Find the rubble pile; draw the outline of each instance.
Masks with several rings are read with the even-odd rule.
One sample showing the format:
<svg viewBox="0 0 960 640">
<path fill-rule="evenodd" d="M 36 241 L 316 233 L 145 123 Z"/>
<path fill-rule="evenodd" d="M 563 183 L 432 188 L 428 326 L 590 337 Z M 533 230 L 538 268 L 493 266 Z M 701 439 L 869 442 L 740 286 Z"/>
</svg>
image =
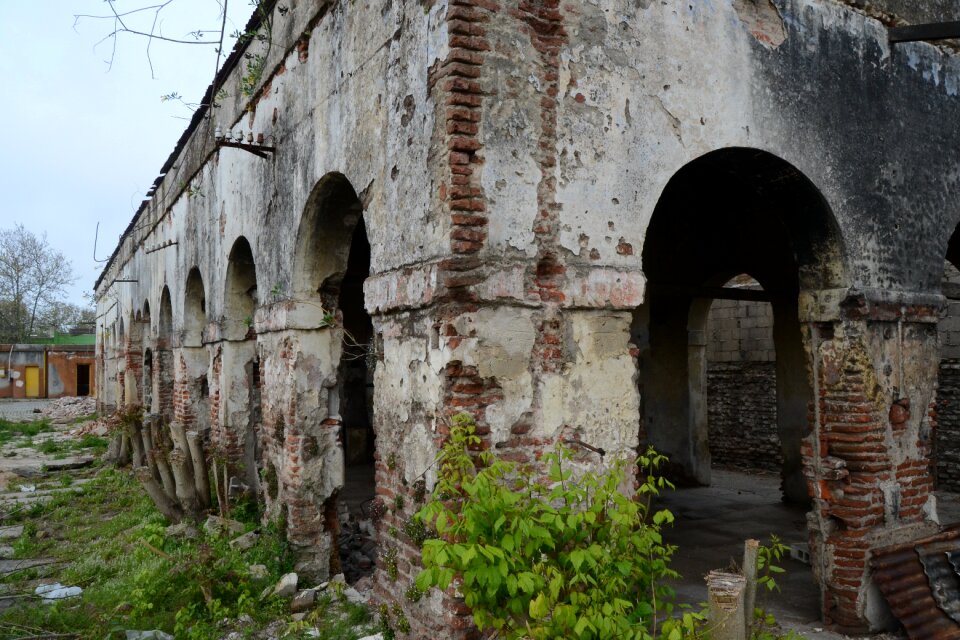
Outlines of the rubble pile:
<svg viewBox="0 0 960 640">
<path fill-rule="evenodd" d="M 64 424 L 72 422 L 78 418 L 92 414 L 96 412 L 96 400 L 92 397 L 63 397 L 49 402 L 40 411 L 41 416 L 49 419 L 56 424 Z"/>
<path fill-rule="evenodd" d="M 374 528 L 371 521 L 348 517 L 345 520 L 341 514 L 341 526 L 338 543 L 341 567 L 348 584 L 353 584 L 363 577 L 371 575 L 374 571 L 377 554 L 377 547 Z"/>
</svg>

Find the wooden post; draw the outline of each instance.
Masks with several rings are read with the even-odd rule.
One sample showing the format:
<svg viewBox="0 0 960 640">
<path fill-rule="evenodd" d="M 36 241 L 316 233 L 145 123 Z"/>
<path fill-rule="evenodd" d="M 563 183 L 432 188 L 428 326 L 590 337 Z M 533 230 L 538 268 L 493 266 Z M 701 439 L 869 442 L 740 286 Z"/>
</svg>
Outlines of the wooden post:
<svg viewBox="0 0 960 640">
<path fill-rule="evenodd" d="M 754 612 L 756 600 L 757 582 L 757 563 L 758 557 L 759 541 L 754 539 L 749 539 L 745 541 L 743 566 L 742 569 L 746 580 L 744 602 L 744 610 L 746 637 L 749 638 L 752 631 L 752 627 L 754 622 Z"/>
<path fill-rule="evenodd" d="M 744 593 L 746 585 L 746 579 L 743 575 L 716 571 L 711 571 L 706 578 L 708 589 L 708 621 L 711 640 L 747 640 L 744 610 Z"/>
</svg>

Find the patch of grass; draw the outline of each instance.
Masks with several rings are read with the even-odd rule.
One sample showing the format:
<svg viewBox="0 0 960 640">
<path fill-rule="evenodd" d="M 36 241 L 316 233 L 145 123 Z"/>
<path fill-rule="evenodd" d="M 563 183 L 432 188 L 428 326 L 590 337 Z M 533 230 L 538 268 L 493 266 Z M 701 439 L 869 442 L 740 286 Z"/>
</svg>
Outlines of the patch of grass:
<svg viewBox="0 0 960 640">
<path fill-rule="evenodd" d="M 95 412 L 85 415 L 79 416 L 73 419 L 72 424 L 76 425 L 95 420 L 98 418 L 98 414 Z"/>
<path fill-rule="evenodd" d="M 108 449 L 110 442 L 108 439 L 88 433 L 83 435 L 80 439 L 72 443 L 75 449 L 93 449 L 95 453 L 99 454 L 104 452 Z"/>
<path fill-rule="evenodd" d="M 64 442 L 51 439 L 46 439 L 39 443 L 34 445 L 38 451 L 46 455 L 56 455 L 65 453 L 70 447 Z"/>
<path fill-rule="evenodd" d="M 16 422 L 0 419 L 0 445 L 19 437 L 24 437 L 31 438 L 42 432 L 53 431 L 50 421 L 46 419 L 26 422 Z"/>
<path fill-rule="evenodd" d="M 326 593 L 318 597 L 315 607 L 303 621 L 289 625 L 287 631 L 290 637 L 298 638 L 305 637 L 302 632 L 307 629 L 316 629 L 319 635 L 309 635 L 320 640 L 354 640 L 376 633 L 378 626 L 372 619 L 370 611 L 366 606 L 352 603 L 343 598 Z"/>
<path fill-rule="evenodd" d="M 128 473 L 106 468 L 80 490 L 60 494 L 45 505 L 38 504 L 14 515 L 10 520 L 25 522 L 24 534 L 15 545 L 19 557 L 48 557 L 65 562 L 61 571 L 48 580 L 84 587 L 83 596 L 47 606 L 27 601 L 0 613 L 0 627 L 7 623 L 27 625 L 51 633 L 76 633 L 82 638 L 108 638 L 118 629 L 162 629 L 181 638 L 220 638 L 223 632 L 215 626 L 220 619 L 247 614 L 260 624 L 286 610 L 286 600 L 259 602 L 259 593 L 292 567 L 292 559 L 279 527 L 262 527 L 260 539 L 252 549 L 242 552 L 229 548 L 228 539 L 203 536 L 196 540 L 166 538 L 166 523 L 143 492 L 138 482 Z M 248 567 L 252 564 L 266 564 L 269 575 L 258 581 L 249 575 Z M 29 587 L 21 582 L 26 572 L 6 578 L 19 593 Z M 39 530 L 57 533 L 40 538 L 36 535 Z"/>
</svg>

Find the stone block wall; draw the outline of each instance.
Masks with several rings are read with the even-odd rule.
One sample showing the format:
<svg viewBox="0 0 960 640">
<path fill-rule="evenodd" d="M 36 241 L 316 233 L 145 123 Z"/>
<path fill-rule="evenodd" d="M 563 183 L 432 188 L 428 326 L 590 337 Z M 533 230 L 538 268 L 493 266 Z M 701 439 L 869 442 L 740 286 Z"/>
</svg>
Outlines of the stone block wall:
<svg viewBox="0 0 960 640">
<path fill-rule="evenodd" d="M 707 396 L 710 450 L 712 463 L 718 466 L 751 470 L 780 471 L 782 464 L 781 446 L 777 431 L 776 358 L 773 336 L 773 312 L 770 303 L 745 300 L 718 300 L 710 306 L 707 330 Z M 749 277 L 742 276 L 727 285 L 759 290 L 759 285 Z"/>
<path fill-rule="evenodd" d="M 723 467 L 778 472 L 782 464 L 780 441 L 777 432 L 775 362 L 708 363 L 708 410 L 710 450 L 713 464 Z"/>
</svg>

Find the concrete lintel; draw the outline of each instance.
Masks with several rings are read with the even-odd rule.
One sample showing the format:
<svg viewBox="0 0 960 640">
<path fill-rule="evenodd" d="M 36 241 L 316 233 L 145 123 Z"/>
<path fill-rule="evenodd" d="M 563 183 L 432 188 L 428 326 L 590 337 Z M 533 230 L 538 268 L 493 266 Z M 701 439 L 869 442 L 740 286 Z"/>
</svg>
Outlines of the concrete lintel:
<svg viewBox="0 0 960 640">
<path fill-rule="evenodd" d="M 254 314 L 254 328 L 258 334 L 275 332 L 287 330 L 311 330 L 322 329 L 328 326 L 324 321 L 324 316 L 330 311 L 324 309 L 319 300 L 284 300 L 264 305 L 259 307 Z"/>
<path fill-rule="evenodd" d="M 799 317 L 802 322 L 832 322 L 844 319 L 855 320 L 894 321 L 902 320 L 907 322 L 930 323 L 938 322 L 946 301 L 944 295 L 921 292 L 912 292 L 870 288 L 870 289 L 839 288 L 833 289 L 810 291 L 801 291 L 799 297 Z"/>
</svg>

